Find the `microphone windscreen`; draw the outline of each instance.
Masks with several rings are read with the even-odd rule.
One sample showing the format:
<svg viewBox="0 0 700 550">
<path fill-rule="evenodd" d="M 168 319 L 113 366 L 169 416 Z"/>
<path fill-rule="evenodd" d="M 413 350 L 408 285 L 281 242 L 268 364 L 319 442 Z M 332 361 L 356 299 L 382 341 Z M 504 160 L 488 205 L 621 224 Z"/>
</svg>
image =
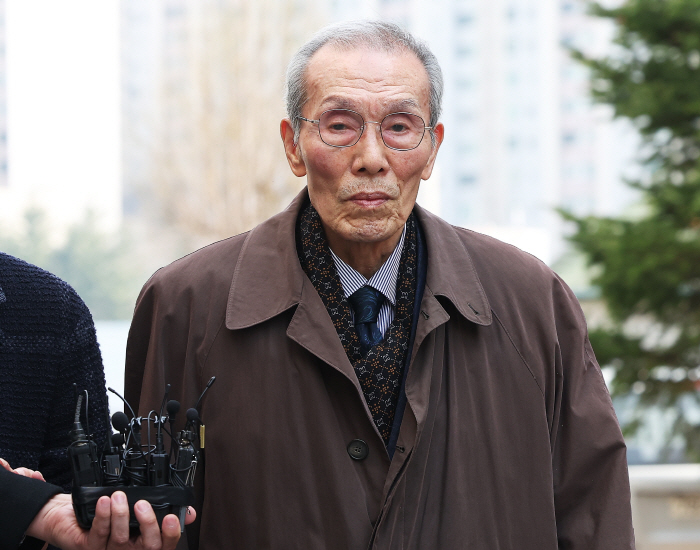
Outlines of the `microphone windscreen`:
<svg viewBox="0 0 700 550">
<path fill-rule="evenodd" d="M 186 413 L 186 417 L 188 422 L 192 422 L 199 419 L 199 415 L 197 410 L 194 408 L 189 408 Z"/>
<path fill-rule="evenodd" d="M 176 415 L 179 411 L 181 406 L 179 402 L 175 400 L 171 400 L 167 402 L 166 409 L 167 411 L 169 416 L 172 417 Z"/>
<path fill-rule="evenodd" d="M 122 446 L 125 442 L 125 440 L 123 434 L 119 433 L 115 434 L 112 434 L 111 439 L 112 446 L 117 447 L 118 447 Z"/>
<path fill-rule="evenodd" d="M 113 426 L 116 431 L 122 432 L 126 431 L 129 425 L 129 420 L 127 416 L 124 412 L 119 411 L 114 413 L 111 421 Z"/>
</svg>

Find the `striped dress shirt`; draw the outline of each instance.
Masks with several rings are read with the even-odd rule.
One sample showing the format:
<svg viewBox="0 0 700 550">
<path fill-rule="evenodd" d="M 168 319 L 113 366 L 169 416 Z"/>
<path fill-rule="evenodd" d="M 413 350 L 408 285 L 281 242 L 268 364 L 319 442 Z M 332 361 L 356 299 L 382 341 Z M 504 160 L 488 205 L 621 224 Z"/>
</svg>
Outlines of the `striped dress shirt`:
<svg viewBox="0 0 700 550">
<path fill-rule="evenodd" d="M 380 331 L 383 336 L 395 317 L 396 299 L 396 289 L 401 256 L 403 249 L 406 230 L 405 224 L 400 240 L 392 253 L 376 273 L 369 280 L 346 263 L 330 250 L 337 269 L 345 297 L 347 298 L 360 288 L 366 285 L 370 286 L 382 293 L 385 298 L 378 315 L 377 324 Z M 354 312 L 351 305 L 350 309 L 354 321 Z"/>
</svg>

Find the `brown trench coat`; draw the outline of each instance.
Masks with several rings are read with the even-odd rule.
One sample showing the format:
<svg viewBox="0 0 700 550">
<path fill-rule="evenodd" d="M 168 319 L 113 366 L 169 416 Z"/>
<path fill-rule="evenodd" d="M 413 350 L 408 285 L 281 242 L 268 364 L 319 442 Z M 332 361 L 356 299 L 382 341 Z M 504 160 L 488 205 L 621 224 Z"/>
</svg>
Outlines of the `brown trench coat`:
<svg viewBox="0 0 700 550">
<path fill-rule="evenodd" d="M 173 384 L 171 396 L 191 408 L 211 375 L 218 377 L 201 406 L 206 428 L 206 468 L 197 472 L 204 489 L 200 513 L 200 549 L 345 549 L 616 550 L 633 548 L 626 450 L 604 381 L 587 338 L 585 320 L 573 292 L 549 269 L 532 256 L 486 236 L 451 226 L 417 206 L 415 211 L 425 234 L 428 253 L 427 281 L 406 385 L 407 405 L 394 458 L 391 462 L 368 410 L 357 379 L 321 299 L 299 265 L 295 248 L 294 223 L 307 194 L 304 190 L 286 210 L 247 233 L 210 245 L 158 271 L 146 284 L 138 300 L 127 348 L 126 397 L 144 415 L 160 406 L 165 383 Z M 345 448 L 357 438 L 369 445 L 368 458 L 353 461 Z"/>
</svg>

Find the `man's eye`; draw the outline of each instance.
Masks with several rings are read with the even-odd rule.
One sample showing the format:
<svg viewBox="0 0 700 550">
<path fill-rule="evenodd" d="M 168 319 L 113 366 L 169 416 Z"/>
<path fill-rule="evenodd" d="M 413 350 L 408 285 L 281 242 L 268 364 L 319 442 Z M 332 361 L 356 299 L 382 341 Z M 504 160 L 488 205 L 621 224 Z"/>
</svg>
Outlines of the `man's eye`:
<svg viewBox="0 0 700 550">
<path fill-rule="evenodd" d="M 403 124 L 396 123 L 391 125 L 388 129 L 388 131 L 395 133 L 399 133 L 404 132 L 408 130 L 407 126 Z"/>
<path fill-rule="evenodd" d="M 345 123 L 339 122 L 335 123 L 332 123 L 328 125 L 328 129 L 332 131 L 343 131 L 348 129 L 348 127 Z"/>
</svg>

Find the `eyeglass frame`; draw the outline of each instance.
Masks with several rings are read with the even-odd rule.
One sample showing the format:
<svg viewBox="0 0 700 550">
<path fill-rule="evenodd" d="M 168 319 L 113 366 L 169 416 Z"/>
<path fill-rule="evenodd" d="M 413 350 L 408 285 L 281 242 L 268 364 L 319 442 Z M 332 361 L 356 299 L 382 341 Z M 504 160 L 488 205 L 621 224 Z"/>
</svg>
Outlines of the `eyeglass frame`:
<svg viewBox="0 0 700 550">
<path fill-rule="evenodd" d="M 334 108 L 322 112 L 317 120 L 309 119 L 299 115 L 296 118 L 318 125 L 318 131 L 319 137 L 323 143 L 331 147 L 338 148 L 346 148 L 351 147 L 357 144 L 363 135 L 366 124 L 378 124 L 381 139 L 383 143 L 387 148 L 398 151 L 408 151 L 413 150 L 420 146 L 424 137 L 426 130 L 433 130 L 434 127 L 425 125 L 425 121 L 421 116 L 414 113 L 406 112 L 402 111 L 389 113 L 380 121 L 366 121 L 360 113 L 350 109 Z M 360 133 L 356 141 L 348 145 L 333 145 L 326 142 L 321 135 L 320 126 L 320 119 L 326 113 L 333 111 L 345 111 L 356 114 L 363 122 Z M 419 118 L 423 124 L 423 132 L 417 145 L 411 148 L 403 149 L 389 146 L 384 139 L 381 125 L 388 117 L 400 114 L 406 114 Z"/>
</svg>

